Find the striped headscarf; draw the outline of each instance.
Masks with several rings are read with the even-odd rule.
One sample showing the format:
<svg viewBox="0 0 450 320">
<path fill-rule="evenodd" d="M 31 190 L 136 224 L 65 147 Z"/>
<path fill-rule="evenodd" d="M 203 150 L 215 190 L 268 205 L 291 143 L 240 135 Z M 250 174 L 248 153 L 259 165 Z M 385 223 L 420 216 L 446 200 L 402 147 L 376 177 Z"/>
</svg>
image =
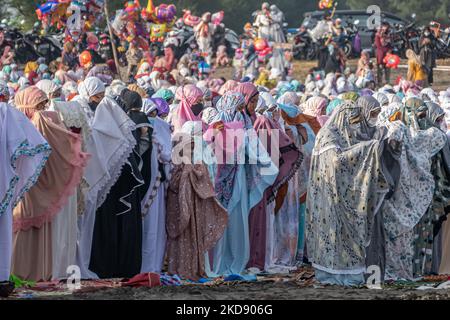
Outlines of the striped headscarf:
<svg viewBox="0 0 450 320">
<path fill-rule="evenodd" d="M 227 92 L 220 98 L 216 105 L 218 113 L 214 120 L 215 121 L 232 122 L 237 112 L 237 108 L 245 104 L 246 102 L 244 97 L 241 93 L 233 92 Z"/>
</svg>

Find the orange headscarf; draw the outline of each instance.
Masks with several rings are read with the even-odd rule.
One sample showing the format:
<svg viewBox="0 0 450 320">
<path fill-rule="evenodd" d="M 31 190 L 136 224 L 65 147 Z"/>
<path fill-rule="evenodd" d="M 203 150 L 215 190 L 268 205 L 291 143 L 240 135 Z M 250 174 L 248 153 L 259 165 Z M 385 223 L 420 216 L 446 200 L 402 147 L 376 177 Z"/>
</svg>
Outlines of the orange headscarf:
<svg viewBox="0 0 450 320">
<path fill-rule="evenodd" d="M 316 136 L 317 134 L 321 128 L 320 124 L 315 116 L 312 116 L 301 113 L 296 116 L 296 117 L 292 118 L 288 116 L 285 112 L 285 111 L 281 110 L 281 114 L 283 119 L 287 125 L 293 125 L 293 126 L 304 123 L 308 123 Z"/>
</svg>

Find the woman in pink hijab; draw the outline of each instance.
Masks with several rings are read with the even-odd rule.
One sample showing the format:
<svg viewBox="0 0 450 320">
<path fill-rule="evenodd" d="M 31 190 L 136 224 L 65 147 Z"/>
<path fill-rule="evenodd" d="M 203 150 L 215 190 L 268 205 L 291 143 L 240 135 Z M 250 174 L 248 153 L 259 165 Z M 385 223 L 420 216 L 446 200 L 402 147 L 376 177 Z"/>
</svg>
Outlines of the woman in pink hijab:
<svg viewBox="0 0 450 320">
<path fill-rule="evenodd" d="M 50 145 L 52 150 L 35 185 L 28 191 L 14 209 L 13 214 L 13 244 L 12 273 L 25 280 L 42 281 L 49 281 L 53 274 L 53 261 L 55 254 L 53 229 L 59 227 L 56 222 L 56 217 L 61 211 L 77 188 L 81 181 L 89 156 L 81 150 L 82 137 L 66 129 L 65 125 L 61 122 L 57 113 L 52 111 L 44 111 L 48 100 L 46 94 L 34 85 L 18 92 L 15 97 L 15 104 L 17 109 L 25 114 Z M 60 229 L 61 235 L 65 234 L 65 230 Z"/>
<path fill-rule="evenodd" d="M 226 84 L 223 84 L 218 92 L 222 97 L 226 92 L 231 91 L 236 91 L 234 90 L 239 84 L 237 81 L 233 80 L 229 80 L 224 83 Z"/>
<path fill-rule="evenodd" d="M 311 98 L 306 101 L 302 107 L 302 109 L 303 113 L 307 115 L 316 117 L 316 118 L 322 128 L 328 118 L 329 117 L 325 115 L 327 103 L 327 99 L 323 97 L 316 96 Z"/>
<path fill-rule="evenodd" d="M 249 82 L 244 82 L 246 83 L 240 83 L 232 90 L 239 93 L 240 93 L 244 96 L 245 102 L 245 109 L 244 111 L 246 116 L 250 118 L 253 126 L 253 124 L 256 120 L 256 115 L 255 111 L 259 98 L 259 93 L 256 87 L 256 86 Z M 246 123 L 246 127 L 247 125 L 247 121 L 245 121 Z"/>
<path fill-rule="evenodd" d="M 200 102 L 203 96 L 203 91 L 194 85 L 187 85 L 179 88 L 176 92 L 176 99 L 180 101 L 175 118 L 173 120 L 174 130 L 177 131 L 181 129 L 185 122 L 190 121 L 201 121 L 201 114 L 203 107 Z"/>
</svg>

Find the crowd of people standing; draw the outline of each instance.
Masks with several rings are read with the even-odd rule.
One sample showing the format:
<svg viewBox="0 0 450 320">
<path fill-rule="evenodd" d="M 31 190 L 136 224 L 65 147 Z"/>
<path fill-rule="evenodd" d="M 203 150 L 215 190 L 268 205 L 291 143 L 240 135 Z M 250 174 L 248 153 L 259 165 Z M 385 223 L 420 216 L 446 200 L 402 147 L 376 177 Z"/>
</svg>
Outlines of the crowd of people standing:
<svg viewBox="0 0 450 320">
<path fill-rule="evenodd" d="M 428 274 L 450 273 L 450 225 L 445 221 L 450 209 L 450 89 L 438 92 L 424 86 L 431 78 L 424 77 L 415 68 L 421 58 L 408 53 L 409 74 L 396 85 L 391 85 L 388 70 L 382 66 L 382 53 L 387 53 L 386 27 L 382 26 L 376 39 L 378 79 L 384 71 L 385 82 L 376 81 L 369 55 L 363 53 L 355 72 L 343 67 L 337 43 L 331 43 L 324 66 L 311 70 L 303 83 L 293 78 L 284 48 L 275 50 L 266 62 L 237 66 L 234 80 L 227 80 L 192 69 L 194 50 L 168 66 L 157 63 L 159 56 L 146 61 L 147 51 L 136 54 L 140 58 L 128 82 L 121 81 L 110 65 L 95 62 L 87 49 L 76 59 L 76 44 L 65 43 L 63 57 L 47 66 L 45 60 L 29 61 L 21 71 L 10 56 L 1 52 L 0 97 L 0 284 L 2 293 L 11 287 L 10 274 L 25 280 L 45 281 L 66 279 L 68 266 L 79 266 L 82 279 L 130 278 L 142 273 L 166 273 L 194 281 L 231 275 L 249 276 L 261 273 L 287 273 L 305 264 L 312 264 L 318 282 L 343 285 L 359 285 L 365 282 L 367 266 L 379 266 L 383 280 L 415 279 Z M 278 9 L 265 3 L 256 19 L 256 33 L 269 41 L 283 41 L 276 26 L 282 18 Z M 251 56 L 255 51 L 243 41 L 242 51 Z M 199 44 L 205 50 L 209 50 L 207 43 Z"/>
</svg>

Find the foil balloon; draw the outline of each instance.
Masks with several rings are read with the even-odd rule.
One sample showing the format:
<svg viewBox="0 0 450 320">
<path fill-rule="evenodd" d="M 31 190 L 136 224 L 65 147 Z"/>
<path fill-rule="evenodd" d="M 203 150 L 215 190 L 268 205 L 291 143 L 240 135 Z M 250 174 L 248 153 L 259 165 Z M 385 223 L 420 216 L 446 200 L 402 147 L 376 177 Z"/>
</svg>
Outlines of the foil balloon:
<svg viewBox="0 0 450 320">
<path fill-rule="evenodd" d="M 262 51 L 269 46 L 267 40 L 262 38 L 259 38 L 254 41 L 254 46 L 256 51 Z"/>
<path fill-rule="evenodd" d="M 191 11 L 189 10 L 184 10 L 183 18 L 183 22 L 187 25 L 193 27 L 194 27 L 200 23 L 200 17 L 192 15 Z"/>
<path fill-rule="evenodd" d="M 211 18 L 212 23 L 217 26 L 221 24 L 224 18 L 224 11 L 220 11 L 218 12 L 213 14 Z"/>
<path fill-rule="evenodd" d="M 323 0 L 319 1 L 319 7 L 321 10 L 328 9 L 332 8 L 333 4 L 333 0 Z"/>
<path fill-rule="evenodd" d="M 59 2 L 55 0 L 53 1 L 49 1 L 39 6 L 37 10 L 36 11 L 38 15 L 38 17 L 41 16 L 51 13 L 56 10 L 57 6 L 58 8 Z"/>
<path fill-rule="evenodd" d="M 138 18 L 141 11 L 140 5 L 138 0 L 134 0 L 136 1 L 129 1 L 125 3 L 124 12 L 124 17 L 129 20 L 134 20 Z"/>
<path fill-rule="evenodd" d="M 394 54 L 387 54 L 383 60 L 387 68 L 394 69 L 398 68 L 398 66 L 400 62 L 400 57 Z"/>
<path fill-rule="evenodd" d="M 156 8 L 156 19 L 160 22 L 171 23 L 175 19 L 176 11 L 176 7 L 172 4 L 170 5 L 162 4 Z"/>
<path fill-rule="evenodd" d="M 150 38 L 151 42 L 163 42 L 165 37 L 168 30 L 168 28 L 167 24 L 163 23 L 164 24 L 157 24 L 155 23 L 151 25 L 151 27 Z"/>
<path fill-rule="evenodd" d="M 211 70 L 211 68 L 209 64 L 207 62 L 203 61 L 198 64 L 198 70 L 200 74 L 209 74 Z"/>
<path fill-rule="evenodd" d="M 89 51 L 84 51 L 80 54 L 79 59 L 80 65 L 83 67 L 87 65 L 92 61 L 92 57 Z"/>
</svg>

